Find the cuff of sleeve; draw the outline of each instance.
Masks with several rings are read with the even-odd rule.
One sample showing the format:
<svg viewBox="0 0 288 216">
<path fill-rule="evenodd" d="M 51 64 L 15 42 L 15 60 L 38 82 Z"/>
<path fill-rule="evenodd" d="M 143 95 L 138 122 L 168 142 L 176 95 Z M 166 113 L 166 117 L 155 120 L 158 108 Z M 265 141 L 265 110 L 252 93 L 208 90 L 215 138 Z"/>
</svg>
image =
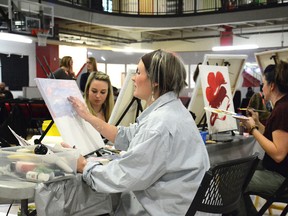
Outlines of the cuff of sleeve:
<svg viewBox="0 0 288 216">
<path fill-rule="evenodd" d="M 91 177 L 91 173 L 94 167 L 101 165 L 103 164 L 99 162 L 87 162 L 87 163 L 83 171 L 83 180 L 84 180 L 89 184 L 91 180 L 90 175 Z"/>
</svg>

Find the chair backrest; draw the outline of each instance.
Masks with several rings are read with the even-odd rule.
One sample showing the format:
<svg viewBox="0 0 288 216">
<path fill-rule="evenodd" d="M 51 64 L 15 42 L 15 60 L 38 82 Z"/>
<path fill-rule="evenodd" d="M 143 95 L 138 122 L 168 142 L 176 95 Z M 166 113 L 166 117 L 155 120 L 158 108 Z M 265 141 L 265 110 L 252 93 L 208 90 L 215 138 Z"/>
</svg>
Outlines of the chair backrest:
<svg viewBox="0 0 288 216">
<path fill-rule="evenodd" d="M 254 172 L 259 161 L 257 153 L 248 157 L 238 159 L 216 164 L 207 171 L 204 176 L 190 207 L 187 212 L 185 216 L 190 216 L 194 215 L 198 211 L 210 213 L 229 213 L 236 209 L 240 203 L 240 199 Z"/>
</svg>

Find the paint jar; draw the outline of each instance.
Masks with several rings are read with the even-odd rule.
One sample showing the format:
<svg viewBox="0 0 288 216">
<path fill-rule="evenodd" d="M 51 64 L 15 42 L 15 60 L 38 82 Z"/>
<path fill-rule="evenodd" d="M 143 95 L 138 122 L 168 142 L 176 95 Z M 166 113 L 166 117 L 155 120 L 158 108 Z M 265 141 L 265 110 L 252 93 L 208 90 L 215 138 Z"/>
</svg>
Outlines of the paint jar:
<svg viewBox="0 0 288 216">
<path fill-rule="evenodd" d="M 244 131 L 244 127 L 242 122 L 239 122 L 239 135 L 243 135 Z"/>
<path fill-rule="evenodd" d="M 28 171 L 26 174 L 26 178 L 27 180 L 40 181 L 40 182 L 47 181 L 50 179 L 50 174 L 45 173 L 41 172 Z"/>
<path fill-rule="evenodd" d="M 203 141 L 204 143 L 205 145 L 206 143 L 206 141 L 208 132 L 206 131 L 201 131 L 200 133 Z"/>
</svg>

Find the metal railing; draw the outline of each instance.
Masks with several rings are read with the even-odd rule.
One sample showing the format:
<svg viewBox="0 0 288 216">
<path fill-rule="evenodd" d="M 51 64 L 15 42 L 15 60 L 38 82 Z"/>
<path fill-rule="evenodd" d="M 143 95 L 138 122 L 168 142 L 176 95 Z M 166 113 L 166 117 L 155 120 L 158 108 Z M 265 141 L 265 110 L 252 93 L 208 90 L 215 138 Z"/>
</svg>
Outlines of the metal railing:
<svg viewBox="0 0 288 216">
<path fill-rule="evenodd" d="M 48 2 L 74 7 L 81 9 L 89 10 L 97 12 L 106 13 L 120 14 L 125 15 L 141 15 L 178 16 L 190 14 L 207 13 L 219 13 L 243 10 L 257 9 L 259 8 L 284 6 L 288 5 L 288 0 L 219 0 L 53 0 L 49 1 Z"/>
</svg>

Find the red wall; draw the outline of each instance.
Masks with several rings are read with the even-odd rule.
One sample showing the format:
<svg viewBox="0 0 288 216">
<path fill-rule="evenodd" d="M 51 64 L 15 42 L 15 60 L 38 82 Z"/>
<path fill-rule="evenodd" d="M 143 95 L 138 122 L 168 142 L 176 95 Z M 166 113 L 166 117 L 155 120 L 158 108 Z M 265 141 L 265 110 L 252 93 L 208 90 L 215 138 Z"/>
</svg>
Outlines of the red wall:
<svg viewBox="0 0 288 216">
<path fill-rule="evenodd" d="M 49 66 L 51 70 L 51 71 L 55 71 L 59 66 L 59 47 L 58 45 L 54 45 L 48 44 L 45 46 L 40 46 L 36 45 L 36 56 L 40 61 L 48 74 L 50 74 L 50 71 L 46 63 L 45 62 L 44 57 L 45 57 Z M 46 78 L 47 76 L 41 67 L 41 66 L 38 60 L 36 58 L 36 77 L 41 78 Z"/>
</svg>

